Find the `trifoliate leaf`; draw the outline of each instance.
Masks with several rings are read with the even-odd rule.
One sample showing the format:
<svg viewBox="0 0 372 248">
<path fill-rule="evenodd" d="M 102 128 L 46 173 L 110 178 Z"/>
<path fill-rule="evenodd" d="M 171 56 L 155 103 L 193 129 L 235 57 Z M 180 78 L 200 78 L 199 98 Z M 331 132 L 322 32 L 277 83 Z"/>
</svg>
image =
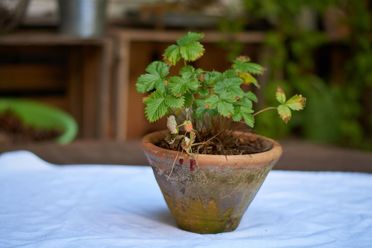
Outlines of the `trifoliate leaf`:
<svg viewBox="0 0 372 248">
<path fill-rule="evenodd" d="M 298 111 L 303 109 L 305 105 L 306 99 L 306 98 L 301 95 L 295 95 L 289 99 L 285 104 L 287 106 L 292 110 Z"/>
<path fill-rule="evenodd" d="M 179 46 L 175 45 L 170 45 L 165 51 L 163 55 L 163 58 L 166 63 L 170 65 L 176 65 L 177 63 L 181 58 L 181 56 Z"/>
<path fill-rule="evenodd" d="M 169 68 L 164 62 L 158 61 L 153 61 L 146 69 L 147 73 L 140 76 L 137 81 L 136 85 L 137 91 L 143 93 L 148 92 L 154 89 L 157 89 L 163 92 L 165 91 L 165 86 L 164 82 L 165 78 L 169 73 Z"/>
<path fill-rule="evenodd" d="M 286 101 L 286 96 L 282 88 L 281 87 L 277 87 L 276 94 L 276 98 L 279 103 L 284 104 Z"/>
<path fill-rule="evenodd" d="M 279 105 L 277 108 L 278 113 L 281 119 L 286 123 L 288 123 L 288 122 L 291 118 L 291 112 L 290 108 L 285 105 Z"/>
<path fill-rule="evenodd" d="M 229 117 L 234 113 L 234 109 L 233 104 L 224 101 L 220 101 L 219 103 L 218 101 L 217 107 L 218 113 L 225 117 Z"/>
<path fill-rule="evenodd" d="M 260 65 L 255 63 L 249 62 L 250 61 L 245 58 L 247 57 L 238 57 L 238 58 L 234 60 L 232 67 L 237 73 L 242 72 L 250 73 L 255 75 L 259 75 L 263 74 L 264 70 L 264 68 Z"/>
<path fill-rule="evenodd" d="M 175 65 L 182 57 L 186 61 L 194 61 L 201 57 L 205 50 L 203 46 L 199 41 L 203 38 L 203 34 L 194 32 L 190 32 L 178 40 L 177 39 L 177 44 L 172 45 L 167 48 L 163 54 L 163 58 L 166 63 L 170 65 Z"/>
</svg>

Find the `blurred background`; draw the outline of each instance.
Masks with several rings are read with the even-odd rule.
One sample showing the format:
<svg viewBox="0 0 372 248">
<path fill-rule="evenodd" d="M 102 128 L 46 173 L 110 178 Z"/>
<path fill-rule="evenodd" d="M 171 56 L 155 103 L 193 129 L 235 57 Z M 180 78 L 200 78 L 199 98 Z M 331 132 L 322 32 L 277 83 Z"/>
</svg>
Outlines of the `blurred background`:
<svg viewBox="0 0 372 248">
<path fill-rule="evenodd" d="M 0 143 L 45 141 L 49 138 L 61 143 L 68 143 L 75 139 L 110 140 L 134 140 L 153 130 L 165 128 L 163 120 L 153 125 L 148 124 L 143 115 L 142 96 L 135 91 L 135 81 L 151 60 L 161 59 L 162 51 L 188 30 L 205 32 L 206 55 L 195 65 L 207 69 L 223 70 L 227 68 L 231 59 L 240 54 L 246 55 L 266 67 L 266 74 L 260 78 L 261 89 L 257 94 L 260 100 L 258 108 L 275 103 L 274 93 L 277 86 L 284 88 L 289 94 L 300 93 L 307 98 L 307 106 L 303 112 L 297 113 L 289 125 L 284 125 L 274 112 L 258 116 L 255 132 L 279 139 L 299 139 L 365 150 L 372 150 L 372 44 L 371 19 L 372 1 L 362 0 L 182 0 L 175 1 L 131 0 L 0 0 Z M 49 111 L 51 115 L 39 115 L 38 111 L 44 113 Z M 28 109 L 35 101 L 41 104 Z"/>
</svg>

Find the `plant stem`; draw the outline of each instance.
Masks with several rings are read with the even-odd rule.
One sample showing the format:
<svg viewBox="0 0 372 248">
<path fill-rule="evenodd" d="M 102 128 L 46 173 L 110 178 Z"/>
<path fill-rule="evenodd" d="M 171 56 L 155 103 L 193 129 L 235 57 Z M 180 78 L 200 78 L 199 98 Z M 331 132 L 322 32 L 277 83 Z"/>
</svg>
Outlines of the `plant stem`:
<svg viewBox="0 0 372 248">
<path fill-rule="evenodd" d="M 276 109 L 276 107 L 267 107 L 263 109 L 262 109 L 257 112 L 252 115 L 255 116 L 259 114 L 267 111 Z"/>
</svg>

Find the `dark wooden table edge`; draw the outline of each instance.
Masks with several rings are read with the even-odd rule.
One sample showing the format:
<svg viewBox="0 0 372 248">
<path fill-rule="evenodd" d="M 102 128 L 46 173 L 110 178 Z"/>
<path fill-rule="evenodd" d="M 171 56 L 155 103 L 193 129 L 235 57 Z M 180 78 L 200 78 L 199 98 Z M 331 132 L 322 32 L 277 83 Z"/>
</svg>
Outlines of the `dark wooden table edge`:
<svg viewBox="0 0 372 248">
<path fill-rule="evenodd" d="M 60 165 L 77 164 L 99 164 L 122 165 L 149 165 L 142 151 L 139 140 L 122 142 L 116 141 L 103 141 L 81 140 L 67 145 L 62 145 L 50 143 L 29 144 L 15 145 L 0 145 L 0 152 L 4 152 L 20 150 L 26 150 L 34 153 L 43 159 L 51 163 Z M 310 143 L 297 140 L 282 141 L 284 153 L 274 169 L 287 170 L 310 171 L 338 171 L 361 172 L 372 173 L 372 152 L 362 151 Z"/>
</svg>

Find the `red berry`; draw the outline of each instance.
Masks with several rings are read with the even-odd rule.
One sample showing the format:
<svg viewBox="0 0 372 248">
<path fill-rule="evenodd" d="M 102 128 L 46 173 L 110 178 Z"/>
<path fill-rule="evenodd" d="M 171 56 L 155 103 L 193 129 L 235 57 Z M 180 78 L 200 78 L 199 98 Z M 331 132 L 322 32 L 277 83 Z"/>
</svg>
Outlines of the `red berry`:
<svg viewBox="0 0 372 248">
<path fill-rule="evenodd" d="M 184 161 L 183 158 L 180 158 L 179 160 L 179 164 L 182 165 Z"/>
</svg>

